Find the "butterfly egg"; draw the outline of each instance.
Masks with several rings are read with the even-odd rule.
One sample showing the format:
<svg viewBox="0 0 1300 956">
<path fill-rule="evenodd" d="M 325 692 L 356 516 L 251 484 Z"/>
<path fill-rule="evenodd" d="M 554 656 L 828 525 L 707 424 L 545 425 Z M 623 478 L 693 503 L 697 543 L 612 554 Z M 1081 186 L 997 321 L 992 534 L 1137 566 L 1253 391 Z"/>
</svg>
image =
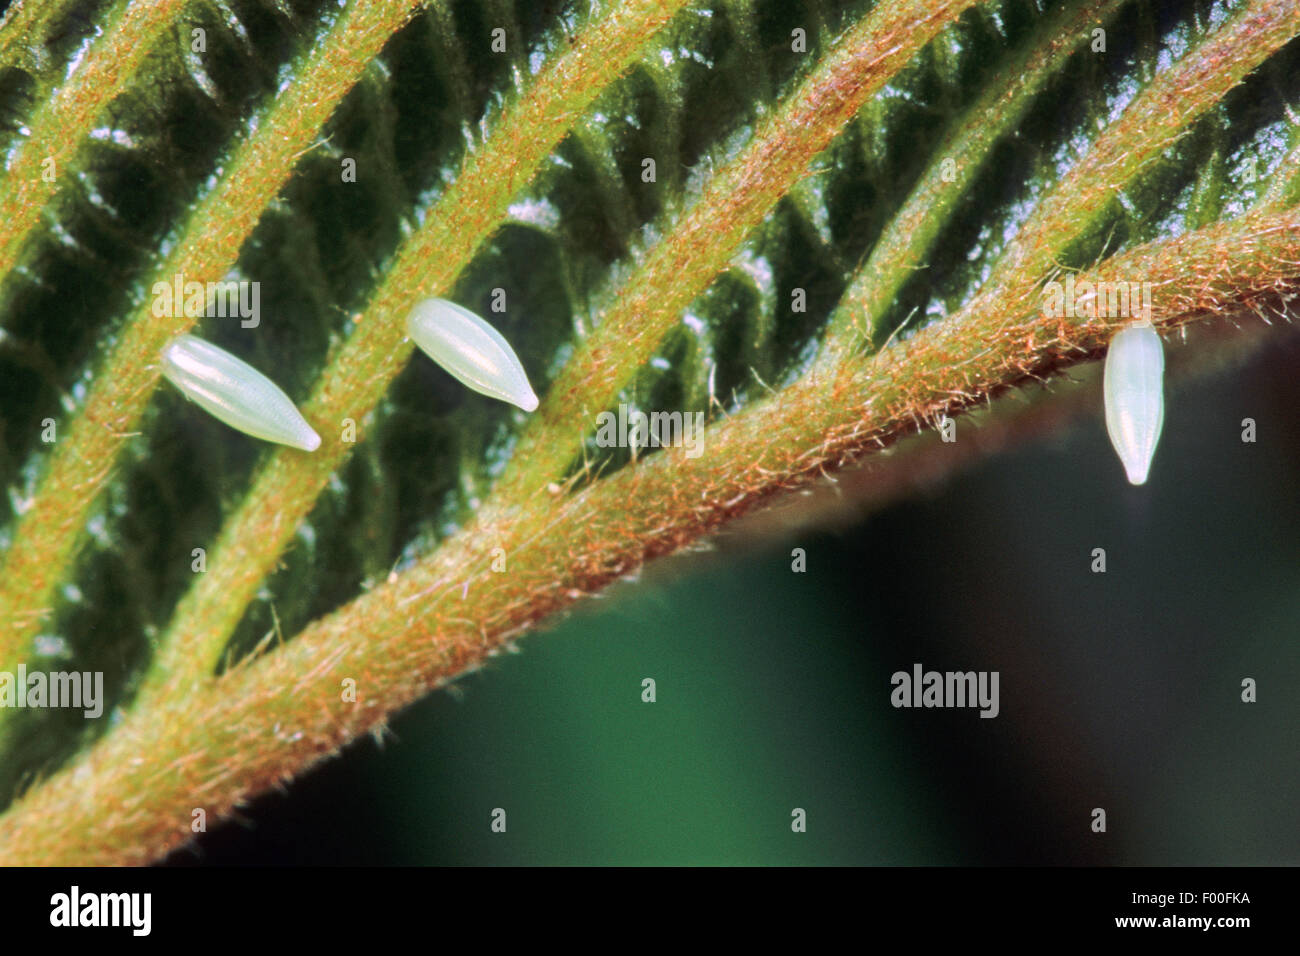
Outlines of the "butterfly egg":
<svg viewBox="0 0 1300 956">
<path fill-rule="evenodd" d="M 255 437 L 313 452 L 320 446 L 321 439 L 299 412 L 287 395 L 267 377 L 240 359 L 213 344 L 189 334 L 183 334 L 170 341 L 161 352 L 163 375 L 191 400 L 231 427 Z"/>
<path fill-rule="evenodd" d="M 1164 360 L 1161 339 L 1150 322 L 1139 321 L 1123 329 L 1112 339 L 1104 367 L 1104 399 L 1106 424 L 1111 442 L 1125 468 L 1129 481 L 1136 486 L 1145 483 L 1163 424 L 1164 406 L 1163 383 Z"/>
<path fill-rule="evenodd" d="M 456 304 L 442 299 L 430 298 L 419 302 L 407 317 L 407 332 L 417 346 L 462 383 L 479 393 L 508 402 L 530 412 L 538 407 L 538 399 L 528 381 L 526 373 L 514 350 L 499 333 L 480 317 Z"/>
</svg>

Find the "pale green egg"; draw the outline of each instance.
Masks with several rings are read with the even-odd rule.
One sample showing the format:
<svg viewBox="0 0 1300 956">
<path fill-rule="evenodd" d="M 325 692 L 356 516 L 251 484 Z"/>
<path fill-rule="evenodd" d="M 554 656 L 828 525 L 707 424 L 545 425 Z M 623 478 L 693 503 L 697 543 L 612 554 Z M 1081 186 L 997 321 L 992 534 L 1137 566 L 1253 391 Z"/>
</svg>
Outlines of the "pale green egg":
<svg viewBox="0 0 1300 956">
<path fill-rule="evenodd" d="M 431 298 L 419 302 L 407 317 L 407 332 L 417 346 L 458 380 L 475 391 L 515 405 L 528 412 L 535 410 L 539 403 L 520 360 L 510 345 L 492 326 L 472 312 L 447 300 Z"/>
<path fill-rule="evenodd" d="M 267 377 L 240 359 L 211 343 L 190 334 L 183 334 L 170 341 L 161 353 L 163 375 L 192 401 L 223 422 L 254 437 L 313 452 L 321 445 L 321 439 L 285 393 Z"/>
<path fill-rule="evenodd" d="M 1139 321 L 1121 330 L 1112 340 L 1106 359 L 1104 373 L 1104 400 L 1106 424 L 1111 442 L 1121 461 L 1132 484 L 1140 485 L 1146 482 L 1163 423 L 1164 413 L 1163 375 L 1164 368 L 1163 347 L 1159 336 L 1150 322 Z"/>
</svg>

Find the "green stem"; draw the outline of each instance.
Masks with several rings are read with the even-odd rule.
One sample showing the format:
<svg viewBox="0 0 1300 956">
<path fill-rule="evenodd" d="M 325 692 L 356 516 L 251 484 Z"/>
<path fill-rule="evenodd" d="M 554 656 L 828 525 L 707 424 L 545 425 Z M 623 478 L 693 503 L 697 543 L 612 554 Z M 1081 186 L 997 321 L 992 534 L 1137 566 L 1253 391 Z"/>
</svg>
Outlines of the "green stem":
<svg viewBox="0 0 1300 956">
<path fill-rule="evenodd" d="M 468 156 L 457 179 L 429 213 L 424 226 L 403 243 L 392 266 L 351 335 L 333 355 L 303 412 L 322 434 L 323 446 L 312 456 L 278 449 L 258 474 L 251 489 L 209 553 L 207 569 L 184 596 L 144 680 L 136 706 L 150 708 L 157 699 L 182 699 L 213 676 L 229 637 L 263 578 L 271 571 L 287 541 L 352 448 L 340 439 L 345 418 L 363 428 L 388 386 L 412 353 L 402 320 L 418 299 L 446 293 L 483 243 L 505 222 L 510 204 L 597 96 L 632 63 L 644 44 L 685 5 L 686 0 L 634 0 L 615 7 L 583 29 L 575 44 L 541 71 L 530 88 L 501 115 L 486 146 Z"/>
<path fill-rule="evenodd" d="M 1021 285 L 1024 279 L 1041 278 L 1054 270 L 1062 253 L 1078 238 L 1099 227 L 1108 211 L 1118 202 L 1117 195 L 1190 127 L 1192 121 L 1216 104 L 1250 72 L 1300 32 L 1300 6 L 1292 0 L 1249 0 L 1196 48 L 1154 78 L 1109 127 L 1083 159 L 1035 205 L 1034 210 L 998 262 L 981 293 Z"/>
<path fill-rule="evenodd" d="M 146 57 L 184 5 L 186 0 L 154 0 L 148 3 L 132 3 L 112 10 L 105 33 L 93 43 L 82 62 L 52 98 L 40 104 L 29 123 L 31 134 L 15 154 L 0 189 L 0 277 L 9 274 L 29 233 L 40 218 L 40 213 L 58 189 L 62 175 L 72 166 L 72 161 L 105 107 L 129 86 Z"/>
<path fill-rule="evenodd" d="M 15 0 L 0 20 L 0 69 L 19 68 L 34 72 L 41 70 L 43 65 L 33 51 L 41 49 L 48 43 L 50 27 L 68 12 L 76 0 Z M 115 0 L 116 11 L 107 15 L 111 21 L 119 18 L 127 0 Z M 37 101 L 45 99 L 38 96 Z"/>
<path fill-rule="evenodd" d="M 1257 203 L 1257 208 L 1261 210 L 1280 210 L 1300 201 L 1300 117 L 1287 110 L 1292 123 L 1290 149 L 1272 172 L 1268 187 Z"/>
<path fill-rule="evenodd" d="M 230 671 L 219 680 L 133 716 L 84 756 L 19 799 L 0 821 L 0 861 L 8 865 L 138 863 L 157 858 L 190 838 L 193 809 L 203 808 L 210 824 L 253 794 L 311 766 L 425 693 L 465 671 L 536 620 L 569 605 L 654 556 L 675 550 L 782 491 L 802 485 L 914 430 L 917 423 L 983 403 L 989 397 L 1098 354 L 1118 324 L 1107 320 L 1050 318 L 1024 302 L 1035 298 L 1033 286 L 963 312 L 873 356 L 854 356 L 829 373 L 812 376 L 708 429 L 705 455 L 690 459 L 685 448 L 669 448 L 572 495 L 535 497 L 512 509 L 480 512 L 479 520 L 420 563 L 321 620 L 281 647 Z M 1125 252 L 1085 278 L 1139 277 L 1157 289 L 1152 318 L 1161 329 L 1272 305 L 1300 279 L 1300 210 L 1268 216 L 1252 215 Z M 493 572 L 493 547 L 505 548 L 507 571 Z"/>
<path fill-rule="evenodd" d="M 832 315 L 818 360 L 826 367 L 866 344 L 877 344 L 881 321 L 901 288 L 917 269 L 924 268 L 924 258 L 985 165 L 995 145 L 1021 121 L 1041 90 L 1090 36 L 1089 27 L 1105 24 L 1125 0 L 1101 0 L 1062 10 L 1044 19 L 1000 74 L 1004 77 L 974 103 L 947 137 L 907 199 L 882 232 L 844 300 Z"/>
<path fill-rule="evenodd" d="M 89 513 L 160 379 L 157 355 L 168 339 L 192 328 L 197 319 L 183 313 L 157 317 L 147 301 L 129 319 L 117 344 L 97 373 L 88 400 L 56 447 L 33 497 L 17 527 L 13 545 L 0 572 L 0 664 L 8 668 L 26 658 L 29 641 L 49 612 L 55 589 L 71 565 Z M 263 211 L 288 179 L 299 156 L 311 146 L 325 122 L 391 34 L 407 20 L 417 1 L 366 0 L 351 6 L 306 58 L 298 79 L 271 103 L 253 135 L 242 143 L 217 185 L 196 205 L 181 233 L 180 240 L 150 282 L 171 283 L 175 274 L 199 283 L 219 279 L 228 272 Z"/>
<path fill-rule="evenodd" d="M 728 264 L 744 240 L 800 178 L 869 97 L 891 79 L 937 33 L 971 5 L 974 0 L 886 0 L 844 34 L 810 76 L 767 119 L 741 153 L 719 170 L 666 238 L 652 248 L 640 268 L 618 292 L 615 302 L 551 386 L 537 414 L 531 418 L 492 497 L 499 501 L 518 501 L 543 491 L 575 459 L 596 415 L 613 403 L 618 392 L 650 358 L 655 347 L 691 303 Z"/>
</svg>

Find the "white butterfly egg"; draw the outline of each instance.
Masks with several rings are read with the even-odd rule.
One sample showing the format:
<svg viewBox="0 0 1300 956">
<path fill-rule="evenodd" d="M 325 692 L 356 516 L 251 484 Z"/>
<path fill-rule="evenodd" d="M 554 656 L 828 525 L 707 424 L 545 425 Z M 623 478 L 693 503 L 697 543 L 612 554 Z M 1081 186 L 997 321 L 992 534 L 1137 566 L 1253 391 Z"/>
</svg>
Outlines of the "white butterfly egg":
<svg viewBox="0 0 1300 956">
<path fill-rule="evenodd" d="M 189 334 L 183 334 L 170 341 L 161 352 L 163 375 L 190 399 L 215 417 L 234 428 L 254 437 L 313 452 L 321 445 L 321 439 L 303 417 L 287 395 L 267 377 L 240 359 L 213 344 Z"/>
<path fill-rule="evenodd" d="M 1150 322 L 1139 321 L 1123 329 L 1112 339 L 1105 363 L 1104 376 L 1104 399 L 1106 423 L 1111 442 L 1125 468 L 1129 481 L 1135 485 L 1145 484 L 1162 427 L 1164 414 L 1163 378 L 1164 362 L 1161 339 Z"/>
<path fill-rule="evenodd" d="M 480 317 L 458 305 L 443 299 L 431 298 L 419 302 L 407 317 L 407 332 L 417 346 L 462 383 L 480 393 L 515 405 L 528 412 L 535 410 L 539 403 L 521 363 L 513 349 L 499 333 Z"/>
</svg>

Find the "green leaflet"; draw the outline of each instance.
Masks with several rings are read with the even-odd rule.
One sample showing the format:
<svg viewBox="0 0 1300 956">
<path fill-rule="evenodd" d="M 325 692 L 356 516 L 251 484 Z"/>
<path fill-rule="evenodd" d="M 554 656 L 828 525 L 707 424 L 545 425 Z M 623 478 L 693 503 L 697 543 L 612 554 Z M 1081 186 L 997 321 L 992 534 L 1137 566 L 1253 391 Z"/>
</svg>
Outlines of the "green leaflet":
<svg viewBox="0 0 1300 956">
<path fill-rule="evenodd" d="M 0 477 L 9 493 L 0 503 L 0 547 L 41 478 L 44 419 L 63 431 L 76 414 L 97 361 L 121 333 L 122 316 L 146 297 L 150 266 L 294 61 L 329 26 L 331 3 L 194 5 L 86 144 L 0 291 Z M 510 220 L 473 259 L 449 297 L 484 315 L 497 289 L 505 290 L 507 311 L 492 318 L 531 371 L 540 396 L 653 247 L 780 99 L 797 85 L 839 33 L 871 7 L 867 3 L 736 1 L 687 10 L 650 43 L 641 62 L 608 88 L 512 205 Z M 232 344 L 294 396 L 305 395 L 386 273 L 400 242 L 445 193 L 522 78 L 586 24 L 585 4 L 480 4 L 464 1 L 433 7 L 397 35 L 341 107 L 239 254 L 238 277 L 262 283 L 264 321 L 254 336 L 230 320 L 208 320 L 202 334 Z M 956 116 L 962 116 L 1044 15 L 1031 3 L 1004 2 L 972 10 L 922 52 L 821 155 L 814 171 L 781 201 L 618 397 L 633 408 L 736 412 L 807 371 L 833 309 Z M 277 632 L 287 637 L 430 549 L 468 519 L 507 463 L 518 433 L 509 409 L 476 400 L 427 364 L 411 362 L 395 381 L 351 456 L 324 493 L 233 638 L 237 655 Z M 84 668 L 104 668 L 113 702 L 124 702 L 191 579 L 190 551 L 210 545 L 251 484 L 265 450 L 192 417 L 182 402 L 154 402 L 91 517 L 86 548 L 40 632 Z M 1191 3 L 1181 16 L 1141 1 L 1124 7 L 1109 26 L 1104 57 L 1084 47 L 1046 88 L 943 224 L 925 271 L 904 285 L 884 322 L 890 329 L 912 314 L 937 322 L 964 303 L 1042 194 L 1101 133 L 1104 121 L 1203 29 L 1240 4 Z M 1201 119 L 1135 184 L 1076 263 L 1243 209 L 1262 194 L 1292 139 L 1284 105 L 1300 103 L 1296 50 L 1287 48 Z M 54 765 L 80 744 L 81 723 L 45 713 L 22 715 L 19 747 L 4 758 L 6 790 L 25 772 Z M 0 77 L 8 149 L 50 78 L 37 69 L 13 69 Z M 588 475 L 608 475 L 627 464 L 628 450 L 601 448 L 587 436 Z M 44 69 L 58 74 L 78 47 L 53 44 Z M 195 55 L 186 39 L 196 25 L 207 30 L 207 53 Z M 493 16 L 504 20 L 506 51 L 492 50 Z M 343 180 L 344 160 L 355 160 L 356 182 Z M 807 52 L 791 49 L 804 30 Z"/>
</svg>

